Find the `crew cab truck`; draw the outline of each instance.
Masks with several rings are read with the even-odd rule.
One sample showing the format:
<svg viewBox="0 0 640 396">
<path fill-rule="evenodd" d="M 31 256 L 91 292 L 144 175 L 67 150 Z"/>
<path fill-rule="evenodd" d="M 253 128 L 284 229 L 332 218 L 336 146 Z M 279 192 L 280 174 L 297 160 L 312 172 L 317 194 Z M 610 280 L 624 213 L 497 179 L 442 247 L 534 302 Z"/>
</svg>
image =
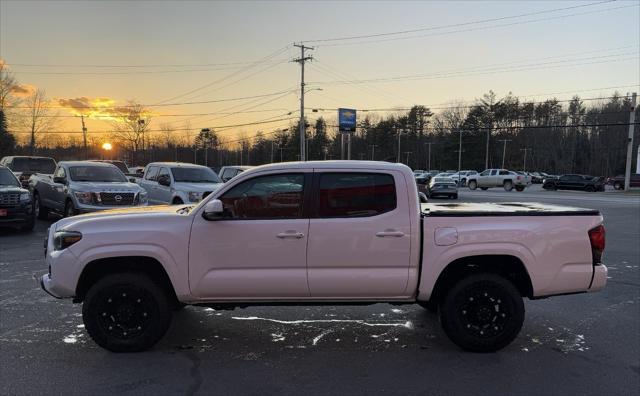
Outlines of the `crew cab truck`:
<svg viewBox="0 0 640 396">
<path fill-rule="evenodd" d="M 511 191 L 514 187 L 518 192 L 522 192 L 531 182 L 531 177 L 527 175 L 519 174 L 515 172 L 504 169 L 488 169 L 478 174 L 467 175 L 467 184 L 470 190 L 476 190 L 478 187 L 484 190 L 495 187 L 503 187 L 505 191 Z"/>
<path fill-rule="evenodd" d="M 366 304 L 370 303 L 417 304 L 438 312 L 444 331 L 458 346 L 473 351 L 495 351 L 508 345 L 519 333 L 524 319 L 523 297 L 542 298 L 554 295 L 597 291 L 605 287 L 607 270 L 601 261 L 604 244 L 603 217 L 595 210 L 535 204 L 419 204 L 413 173 L 406 165 L 363 161 L 326 161 L 270 164 L 250 169 L 225 184 L 197 205 L 158 206 L 90 214 L 60 220 L 51 226 L 45 244 L 49 272 L 41 277 L 41 287 L 52 296 L 83 303 L 82 313 L 86 331 L 98 345 L 112 351 L 140 351 L 150 348 L 166 333 L 174 310 L 184 304 L 203 305 L 223 309 L 256 305 L 317 304 Z"/>
<path fill-rule="evenodd" d="M 125 175 L 113 164 L 89 161 L 61 161 L 57 166 L 52 177 L 37 174 L 32 176 L 29 181 L 29 188 L 33 195 L 35 215 L 39 218 L 46 219 L 49 212 L 57 212 L 67 217 L 73 216 L 77 214 L 129 206 L 147 205 L 147 194 L 141 187 L 134 183 L 129 182 Z"/>
</svg>

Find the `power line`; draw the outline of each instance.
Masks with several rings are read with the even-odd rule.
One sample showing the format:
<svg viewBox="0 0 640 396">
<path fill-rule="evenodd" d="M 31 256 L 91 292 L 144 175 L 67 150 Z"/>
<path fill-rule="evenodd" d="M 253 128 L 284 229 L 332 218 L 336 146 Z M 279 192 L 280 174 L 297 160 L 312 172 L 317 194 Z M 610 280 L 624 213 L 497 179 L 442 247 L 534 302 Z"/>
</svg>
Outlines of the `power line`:
<svg viewBox="0 0 640 396">
<path fill-rule="evenodd" d="M 78 106 L 74 107 L 64 106 L 48 106 L 48 108 L 74 109 L 105 110 L 123 108 L 132 108 L 140 106 L 143 107 L 154 107 L 177 106 L 190 105 L 205 104 L 225 102 L 237 101 L 274 96 L 292 92 L 292 90 L 284 90 L 281 91 L 265 94 L 241 97 L 201 101 L 179 102 L 159 104 L 146 104 L 124 105 L 102 106 Z M 33 108 L 30 106 L 6 105 L 5 108 L 17 108 L 28 109 Z"/>
<path fill-rule="evenodd" d="M 613 2 L 614 0 L 607 0 L 598 2 L 567 7 L 539 11 L 515 15 L 479 20 L 461 23 L 419 28 L 392 32 L 378 33 L 365 35 L 336 37 L 324 39 L 306 40 L 305 43 L 316 43 L 340 41 L 361 39 L 366 38 L 382 37 L 420 32 L 426 31 L 443 29 L 493 22 L 510 19 L 556 12 L 565 11 L 573 9 L 589 7 Z"/>
<path fill-rule="evenodd" d="M 116 64 L 118 65 L 110 64 L 46 64 L 24 63 L 11 63 L 11 66 L 38 67 L 63 67 L 67 68 L 71 67 L 104 68 L 138 68 L 161 67 L 204 67 L 221 66 L 244 65 L 256 63 L 255 59 L 254 61 L 235 62 L 217 63 L 182 64 L 144 64 L 128 65 Z"/>
<path fill-rule="evenodd" d="M 633 7 L 637 7 L 639 5 L 636 4 L 630 5 L 608 8 L 600 10 L 590 11 L 563 15 L 552 17 L 541 18 L 496 25 L 485 26 L 441 32 L 403 37 L 395 37 L 383 39 L 379 39 L 360 41 L 350 41 L 341 43 L 339 42 L 330 44 L 320 45 L 323 47 L 347 46 L 352 45 L 372 44 L 377 43 L 404 40 L 438 36 L 475 31 L 481 31 L 505 27 L 535 23 L 561 19 L 578 16 L 600 13 Z"/>
<path fill-rule="evenodd" d="M 275 109 L 254 110 L 231 112 L 220 112 L 198 113 L 174 114 L 153 114 L 152 118 L 165 117 L 188 117 L 214 115 L 233 115 L 237 114 L 260 113 L 281 111 L 288 110 L 285 108 L 273 108 Z M 88 115 L 84 114 L 78 115 L 59 115 L 42 115 L 39 117 L 48 118 L 75 118 L 83 116 L 89 119 L 111 119 L 117 117 L 113 115 Z M 15 114 L 11 117 L 20 117 L 27 118 L 32 116 L 25 114 Z"/>
<path fill-rule="evenodd" d="M 577 62 L 585 60 L 610 58 L 626 55 L 638 54 L 638 51 L 621 54 L 590 57 L 577 59 L 535 63 L 511 67 L 497 67 L 489 68 L 480 66 L 477 71 L 459 72 L 443 72 L 428 74 L 419 74 L 380 78 L 345 81 L 318 81 L 312 82 L 312 84 L 323 85 L 332 85 L 351 84 L 374 83 L 386 82 L 409 81 L 471 76 L 522 71 L 526 71 L 550 68 L 580 66 L 585 65 L 633 60 L 638 60 L 637 57 L 614 59 L 591 62 L 576 63 L 572 64 L 549 66 L 560 63 Z"/>
<path fill-rule="evenodd" d="M 208 128 L 217 129 L 232 128 L 239 127 L 257 125 L 265 124 L 296 119 L 294 116 L 289 118 L 283 118 L 269 121 L 265 121 L 248 123 L 231 125 L 211 126 Z M 52 131 L 43 132 L 40 134 L 70 134 L 83 133 L 80 131 L 57 131 Z M 119 132 L 115 130 L 110 130 L 96 131 L 93 130 L 86 133 L 101 134 Z M 192 131 L 199 128 L 172 128 L 172 131 Z M 154 130 L 150 129 L 143 132 L 166 132 L 166 130 L 158 129 Z M 17 131 L 11 133 L 32 133 L 29 131 Z"/>
<path fill-rule="evenodd" d="M 165 103 L 176 99 L 190 95 L 194 93 L 215 85 L 227 80 L 237 75 L 241 74 L 266 61 L 279 55 L 291 47 L 287 45 L 279 49 L 266 56 L 255 62 L 250 64 L 243 68 L 235 72 L 213 81 L 196 88 L 190 90 L 182 94 L 163 100 L 157 103 L 160 104 Z"/>
</svg>

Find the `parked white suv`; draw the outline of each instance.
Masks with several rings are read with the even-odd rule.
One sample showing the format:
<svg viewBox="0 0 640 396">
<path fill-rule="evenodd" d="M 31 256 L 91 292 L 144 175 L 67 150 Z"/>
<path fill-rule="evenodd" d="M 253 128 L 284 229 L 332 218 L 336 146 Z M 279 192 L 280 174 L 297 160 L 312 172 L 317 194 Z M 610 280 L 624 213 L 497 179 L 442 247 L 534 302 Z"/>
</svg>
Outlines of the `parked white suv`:
<svg viewBox="0 0 640 396">
<path fill-rule="evenodd" d="M 204 166 L 186 163 L 166 162 L 151 163 L 146 166 L 143 178 L 139 180 L 139 184 L 147 191 L 149 204 L 173 204 L 196 203 L 202 200 L 203 196 L 216 190 L 223 185 L 218 176 L 209 168 Z"/>
<path fill-rule="evenodd" d="M 474 190 L 479 187 L 483 190 L 494 187 L 503 187 L 506 191 L 510 191 L 515 187 L 516 191 L 522 192 L 531 182 L 530 176 L 522 175 L 515 172 L 504 169 L 488 169 L 478 174 L 467 176 L 467 182 L 469 189 Z"/>
</svg>

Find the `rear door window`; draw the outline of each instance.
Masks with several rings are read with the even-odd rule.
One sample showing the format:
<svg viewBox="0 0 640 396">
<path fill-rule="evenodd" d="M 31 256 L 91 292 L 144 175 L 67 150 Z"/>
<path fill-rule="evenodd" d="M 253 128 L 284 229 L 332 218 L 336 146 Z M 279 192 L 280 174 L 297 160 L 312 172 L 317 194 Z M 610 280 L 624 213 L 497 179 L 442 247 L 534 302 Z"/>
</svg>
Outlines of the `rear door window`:
<svg viewBox="0 0 640 396">
<path fill-rule="evenodd" d="M 321 173 L 319 177 L 318 217 L 323 218 L 358 217 L 374 216 L 394 210 L 397 205 L 397 199 L 394 178 L 390 174 L 374 173 Z"/>
</svg>

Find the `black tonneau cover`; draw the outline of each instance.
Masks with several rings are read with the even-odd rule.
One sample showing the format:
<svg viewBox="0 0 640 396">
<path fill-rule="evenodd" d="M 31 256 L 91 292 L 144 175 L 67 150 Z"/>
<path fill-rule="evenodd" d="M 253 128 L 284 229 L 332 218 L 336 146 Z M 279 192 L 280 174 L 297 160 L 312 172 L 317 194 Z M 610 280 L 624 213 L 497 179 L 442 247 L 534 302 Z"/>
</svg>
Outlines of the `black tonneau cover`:
<svg viewBox="0 0 640 396">
<path fill-rule="evenodd" d="M 598 210 L 546 204 L 526 202 L 513 202 L 509 203 L 429 203 L 421 204 L 421 212 L 423 216 L 460 217 L 491 216 L 596 216 L 601 214 Z"/>
</svg>

